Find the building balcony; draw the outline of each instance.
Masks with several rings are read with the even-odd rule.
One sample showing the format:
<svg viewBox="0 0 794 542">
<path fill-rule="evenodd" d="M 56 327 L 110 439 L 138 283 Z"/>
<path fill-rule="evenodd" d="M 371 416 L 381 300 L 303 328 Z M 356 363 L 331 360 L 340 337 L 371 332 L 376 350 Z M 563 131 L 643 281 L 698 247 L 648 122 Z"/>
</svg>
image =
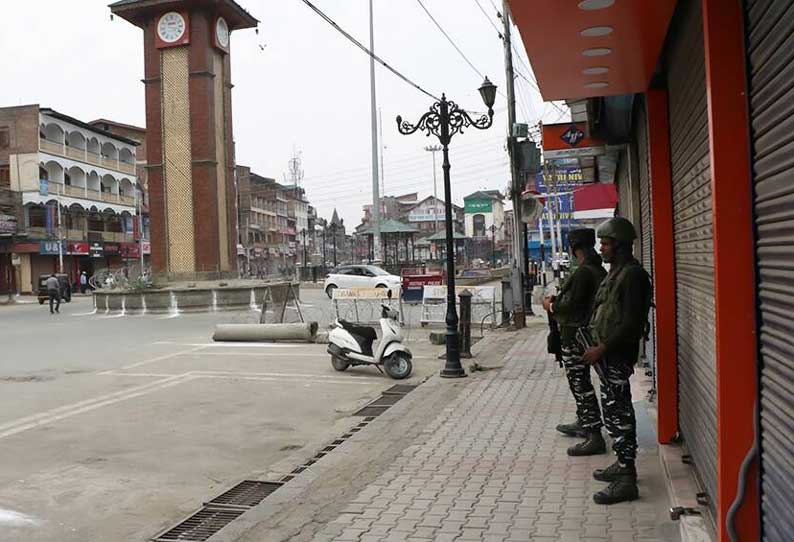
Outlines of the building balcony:
<svg viewBox="0 0 794 542">
<path fill-rule="evenodd" d="M 134 162 L 130 162 L 114 157 L 103 156 L 83 148 L 70 146 L 60 142 L 53 141 L 40 137 L 39 144 L 40 150 L 49 153 L 85 163 L 103 167 L 115 171 L 121 172 L 132 175 L 136 175 L 136 167 Z"/>
</svg>

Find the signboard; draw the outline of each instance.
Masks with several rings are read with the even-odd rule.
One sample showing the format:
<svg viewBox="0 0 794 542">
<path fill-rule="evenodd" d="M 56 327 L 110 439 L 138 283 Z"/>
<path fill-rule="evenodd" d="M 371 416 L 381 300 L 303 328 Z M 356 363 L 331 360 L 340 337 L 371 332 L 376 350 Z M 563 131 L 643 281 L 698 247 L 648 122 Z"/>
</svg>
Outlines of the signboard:
<svg viewBox="0 0 794 542">
<path fill-rule="evenodd" d="M 61 241 L 56 240 L 52 241 L 40 241 L 40 254 L 45 255 L 57 255 L 61 253 L 66 253 L 63 246 Z"/>
<path fill-rule="evenodd" d="M 116 256 L 120 254 L 120 243 L 115 243 L 108 242 L 104 244 L 104 256 Z"/>
<path fill-rule="evenodd" d="M 542 143 L 544 159 L 551 160 L 603 155 L 605 151 L 605 142 L 587 137 L 586 123 L 544 124 L 542 128 Z"/>
<path fill-rule="evenodd" d="M 48 195 L 48 180 L 42 179 L 40 179 L 39 184 L 39 194 L 42 196 L 47 197 Z"/>
<path fill-rule="evenodd" d="M 563 168 L 558 167 L 554 169 L 556 186 L 556 190 L 551 190 L 549 185 L 555 186 L 551 181 L 551 171 L 547 176 L 542 173 L 538 173 L 535 178 L 536 182 L 536 190 L 542 196 L 550 192 L 557 193 L 567 193 L 558 197 L 559 205 L 559 215 L 554 217 L 563 220 L 572 220 L 574 208 L 574 190 L 584 184 L 583 176 L 581 169 L 575 167 Z M 546 208 L 550 204 L 546 200 Z"/>
<path fill-rule="evenodd" d="M 432 209 L 426 210 L 422 212 L 413 212 L 409 213 L 408 220 L 410 222 L 431 222 L 438 221 L 442 222 L 445 220 L 445 216 L 443 206 L 442 204 L 439 208 L 437 213 L 433 213 Z"/>
<path fill-rule="evenodd" d="M 16 233 L 17 229 L 17 219 L 14 215 L 0 214 L 0 234 L 11 234 Z"/>
<path fill-rule="evenodd" d="M 102 244 L 98 242 L 93 242 L 89 248 L 90 256 L 93 258 L 100 258 L 104 257 L 104 252 Z"/>
<path fill-rule="evenodd" d="M 347 288 L 349 289 L 335 288 L 332 293 L 332 299 L 337 300 L 341 300 L 346 299 L 350 300 L 355 299 L 389 299 L 389 288 Z M 391 288 L 392 299 L 396 299 L 399 298 L 400 292 L 400 287 Z"/>
<path fill-rule="evenodd" d="M 477 213 L 488 213 L 492 212 L 492 207 L 493 203 L 491 199 L 472 199 L 470 200 L 465 200 L 464 209 L 465 214 Z"/>
<path fill-rule="evenodd" d="M 144 255 L 147 254 L 151 254 L 151 245 L 150 241 L 142 241 L 141 244 L 143 251 Z"/>
<path fill-rule="evenodd" d="M 21 264 L 21 259 L 19 254 L 14 253 L 13 255 L 12 253 L 12 266 L 20 266 Z"/>
<path fill-rule="evenodd" d="M 84 242 L 67 242 L 67 253 L 74 255 L 89 255 L 89 244 Z"/>
<path fill-rule="evenodd" d="M 240 256 L 245 256 L 245 249 L 243 245 L 241 244 L 237 244 L 237 255 Z"/>
<path fill-rule="evenodd" d="M 140 257 L 140 252 L 138 243 L 125 242 L 120 244 L 120 253 L 123 258 L 134 259 Z"/>
</svg>

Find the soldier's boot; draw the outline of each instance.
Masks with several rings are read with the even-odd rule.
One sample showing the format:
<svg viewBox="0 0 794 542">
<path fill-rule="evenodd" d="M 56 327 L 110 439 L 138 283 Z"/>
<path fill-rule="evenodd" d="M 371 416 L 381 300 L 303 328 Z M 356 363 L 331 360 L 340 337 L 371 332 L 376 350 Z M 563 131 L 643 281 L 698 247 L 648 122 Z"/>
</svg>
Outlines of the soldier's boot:
<svg viewBox="0 0 794 542">
<path fill-rule="evenodd" d="M 637 474 L 635 465 L 631 465 L 621 466 L 618 460 L 614 462 L 614 463 L 603 469 L 597 469 L 593 471 L 593 478 L 598 481 L 610 483 L 615 481 L 621 477 L 629 476 L 636 480 Z"/>
<path fill-rule="evenodd" d="M 560 424 L 555 427 L 557 431 L 568 436 L 579 437 L 587 437 L 587 431 L 582 425 L 578 418 L 575 422 L 567 424 Z"/>
<path fill-rule="evenodd" d="M 602 454 L 606 452 L 606 444 L 599 428 L 597 430 L 589 432 L 585 440 L 568 448 L 567 453 L 570 456 L 588 456 Z"/>
<path fill-rule="evenodd" d="M 596 504 L 607 505 L 636 500 L 639 496 L 636 474 L 636 471 L 634 475 L 628 474 L 617 475 L 607 488 L 598 492 L 593 495 L 593 499 Z"/>
</svg>

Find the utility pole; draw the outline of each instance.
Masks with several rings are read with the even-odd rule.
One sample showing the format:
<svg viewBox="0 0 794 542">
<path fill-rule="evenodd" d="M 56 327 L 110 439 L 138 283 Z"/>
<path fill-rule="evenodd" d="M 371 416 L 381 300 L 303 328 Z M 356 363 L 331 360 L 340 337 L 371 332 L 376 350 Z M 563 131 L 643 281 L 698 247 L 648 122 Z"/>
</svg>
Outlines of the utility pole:
<svg viewBox="0 0 794 542">
<path fill-rule="evenodd" d="M 438 231 L 438 211 L 437 204 L 438 200 L 437 195 L 437 181 L 436 162 L 436 158 L 435 153 L 442 150 L 442 146 L 438 145 L 425 146 L 424 150 L 432 153 L 433 167 L 433 171 L 434 203 L 433 207 L 434 213 L 434 233 Z"/>
<path fill-rule="evenodd" d="M 374 24 L 373 0 L 369 0 L 370 47 L 370 51 L 373 53 L 370 57 L 370 79 L 371 101 L 371 126 L 372 130 L 371 137 L 372 148 L 373 204 L 373 258 L 375 263 L 380 263 L 381 259 L 380 197 L 379 190 L 378 160 L 379 156 L 377 129 L 378 130 L 377 114 L 374 55 Z"/>
<path fill-rule="evenodd" d="M 511 198 L 514 211 L 513 233 L 512 282 L 514 305 L 514 319 L 516 327 L 524 327 L 525 321 L 523 271 L 523 256 L 521 224 L 520 216 L 521 208 L 520 196 L 522 189 L 517 169 L 515 147 L 515 139 L 513 135 L 513 128 L 516 122 L 516 106 L 514 82 L 515 78 L 512 59 L 511 30 L 510 14 L 507 0 L 503 0 L 503 9 L 502 13 L 505 59 L 507 95 L 508 129 L 508 151 L 510 160 L 511 180 Z"/>
<path fill-rule="evenodd" d="M 380 108 L 378 109 L 379 121 L 379 133 L 380 155 L 380 172 L 381 194 L 386 194 L 385 183 L 385 151 L 386 147 L 383 142 L 382 121 L 382 109 Z"/>
</svg>

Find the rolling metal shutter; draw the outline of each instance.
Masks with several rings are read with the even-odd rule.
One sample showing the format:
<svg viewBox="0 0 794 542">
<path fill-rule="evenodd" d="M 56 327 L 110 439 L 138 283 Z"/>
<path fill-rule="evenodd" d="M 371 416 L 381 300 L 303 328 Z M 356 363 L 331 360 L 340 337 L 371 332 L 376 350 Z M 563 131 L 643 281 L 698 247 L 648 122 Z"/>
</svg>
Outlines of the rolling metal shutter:
<svg viewBox="0 0 794 542">
<path fill-rule="evenodd" d="M 639 100 L 635 111 L 634 130 L 636 143 L 639 178 L 640 208 L 640 221 L 639 234 L 641 241 L 641 249 L 640 260 L 643 266 L 653 279 L 654 275 L 653 256 L 653 232 L 648 141 L 647 122 L 647 115 L 644 100 Z M 651 327 L 649 337 L 644 346 L 645 360 L 651 372 L 654 392 L 656 388 L 656 370 L 655 347 L 656 334 L 655 329 L 655 309 L 652 308 L 649 316 Z"/>
<path fill-rule="evenodd" d="M 677 314 L 679 402 L 679 424 L 687 449 L 691 455 L 697 472 L 712 505 L 717 500 L 717 441 L 713 258 L 711 181 L 702 13 L 699 0 L 680 1 L 667 51 L 672 181 Z"/>
<path fill-rule="evenodd" d="M 794 3 L 790 0 L 747 1 L 746 12 L 754 184 L 754 204 L 757 244 L 758 285 L 761 373 L 760 387 L 761 403 L 762 512 L 763 540 L 773 542 L 790 541 L 794 531 L 794 354 L 794 196 Z"/>
</svg>

